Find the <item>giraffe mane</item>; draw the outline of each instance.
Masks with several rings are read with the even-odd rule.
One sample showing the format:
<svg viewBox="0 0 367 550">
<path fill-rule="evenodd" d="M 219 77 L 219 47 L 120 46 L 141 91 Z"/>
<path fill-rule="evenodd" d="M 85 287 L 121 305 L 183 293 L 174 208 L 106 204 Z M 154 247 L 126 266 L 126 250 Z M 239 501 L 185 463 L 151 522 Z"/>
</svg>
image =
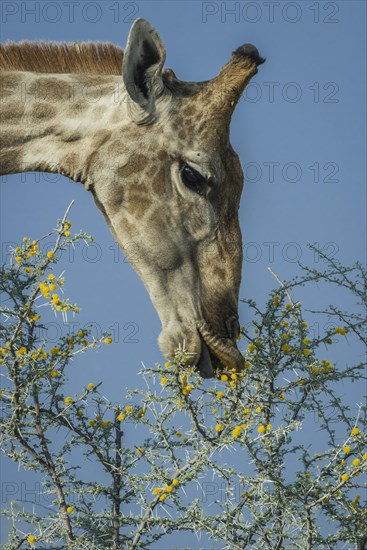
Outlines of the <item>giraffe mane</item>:
<svg viewBox="0 0 367 550">
<path fill-rule="evenodd" d="M 9 42 L 0 45 L 0 71 L 27 71 L 41 73 L 73 73 L 122 75 L 123 49 L 111 43 L 97 42 L 77 42 L 73 43 L 21 41 L 17 43 Z"/>
</svg>

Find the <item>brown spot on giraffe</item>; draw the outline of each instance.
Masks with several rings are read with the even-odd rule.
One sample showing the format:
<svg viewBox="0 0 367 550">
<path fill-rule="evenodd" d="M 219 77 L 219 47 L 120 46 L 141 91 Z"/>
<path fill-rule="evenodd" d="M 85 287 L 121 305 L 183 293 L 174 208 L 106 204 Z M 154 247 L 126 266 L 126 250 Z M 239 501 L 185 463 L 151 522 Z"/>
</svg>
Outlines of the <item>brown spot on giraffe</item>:
<svg viewBox="0 0 367 550">
<path fill-rule="evenodd" d="M 0 120 L 1 124 L 8 124 L 12 125 L 19 124 L 21 119 L 23 115 L 23 104 L 19 104 L 19 102 L 13 101 L 12 103 L 8 104 L 6 109 L 2 111 Z"/>
<path fill-rule="evenodd" d="M 128 163 L 124 165 L 119 167 L 117 172 L 119 177 L 126 178 L 135 174 L 140 174 L 142 167 L 147 167 L 148 159 L 145 155 L 137 154 L 131 156 Z"/>
<path fill-rule="evenodd" d="M 31 120 L 36 123 L 46 120 L 48 121 L 57 115 L 58 111 L 55 107 L 45 102 L 41 102 L 33 105 L 31 116 Z"/>
</svg>

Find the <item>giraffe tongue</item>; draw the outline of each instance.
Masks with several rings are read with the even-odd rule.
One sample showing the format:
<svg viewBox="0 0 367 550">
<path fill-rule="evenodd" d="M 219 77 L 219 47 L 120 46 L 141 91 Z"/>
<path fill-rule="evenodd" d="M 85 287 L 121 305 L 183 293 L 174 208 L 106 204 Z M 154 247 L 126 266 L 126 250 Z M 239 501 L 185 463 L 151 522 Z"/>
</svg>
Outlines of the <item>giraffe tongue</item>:
<svg viewBox="0 0 367 550">
<path fill-rule="evenodd" d="M 197 367 L 200 373 L 203 378 L 211 378 L 214 376 L 214 372 L 211 359 L 209 350 L 206 344 L 202 338 L 201 341 L 202 346 L 201 350 L 201 354 L 198 362 Z"/>
</svg>

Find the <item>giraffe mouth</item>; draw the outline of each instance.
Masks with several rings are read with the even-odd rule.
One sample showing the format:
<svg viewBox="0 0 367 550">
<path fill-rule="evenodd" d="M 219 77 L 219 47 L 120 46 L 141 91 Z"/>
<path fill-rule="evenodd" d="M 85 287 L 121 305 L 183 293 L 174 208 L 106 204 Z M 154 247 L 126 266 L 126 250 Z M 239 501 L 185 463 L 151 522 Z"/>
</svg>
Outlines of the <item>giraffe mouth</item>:
<svg viewBox="0 0 367 550">
<path fill-rule="evenodd" d="M 224 373 L 233 372 L 242 372 L 244 365 L 244 358 L 237 348 L 235 344 L 231 339 L 219 337 L 204 320 L 197 325 L 198 330 L 201 337 L 202 346 L 201 353 L 197 366 L 200 373 L 203 378 L 210 378 Z"/>
<path fill-rule="evenodd" d="M 210 351 L 204 340 L 201 337 L 201 352 L 199 360 L 196 365 L 199 371 L 200 375 L 204 378 L 210 378 L 214 377 L 214 370 L 213 363 Z"/>
</svg>

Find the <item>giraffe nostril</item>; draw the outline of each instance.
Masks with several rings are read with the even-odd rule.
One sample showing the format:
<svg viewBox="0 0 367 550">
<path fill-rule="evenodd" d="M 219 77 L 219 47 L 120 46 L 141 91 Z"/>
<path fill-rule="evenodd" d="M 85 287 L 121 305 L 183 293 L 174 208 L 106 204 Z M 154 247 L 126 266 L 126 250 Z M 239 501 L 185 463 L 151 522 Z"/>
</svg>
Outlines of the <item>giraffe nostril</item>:
<svg viewBox="0 0 367 550">
<path fill-rule="evenodd" d="M 227 331 L 230 338 L 234 340 L 237 339 L 240 333 L 240 327 L 239 320 L 237 315 L 235 315 L 226 320 L 226 325 Z"/>
</svg>

